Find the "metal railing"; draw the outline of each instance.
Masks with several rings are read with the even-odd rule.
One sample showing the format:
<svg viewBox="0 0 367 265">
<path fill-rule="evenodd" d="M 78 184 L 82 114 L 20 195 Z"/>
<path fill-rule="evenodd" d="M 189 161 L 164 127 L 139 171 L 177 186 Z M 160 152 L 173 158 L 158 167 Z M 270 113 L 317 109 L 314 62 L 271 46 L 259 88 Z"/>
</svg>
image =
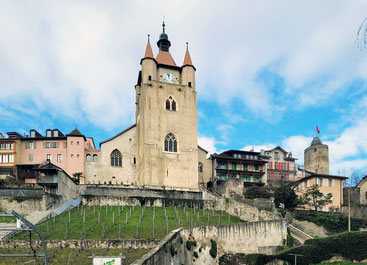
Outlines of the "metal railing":
<svg viewBox="0 0 367 265">
<path fill-rule="evenodd" d="M 24 224 L 30 228 L 0 228 L 0 231 L 17 231 L 15 232 L 23 231 L 27 231 L 31 234 L 32 231 L 36 232 L 39 236 L 41 241 L 44 253 L 42 254 L 36 254 L 38 253 L 30 254 L 0 254 L 0 257 L 43 257 L 45 262 L 46 263 L 43 264 L 48 265 L 48 259 L 45 241 L 41 232 L 38 228 L 26 219 L 19 214 L 13 210 L 11 211 L 12 215 L 8 214 L 4 214 L 0 215 L 0 217 L 14 217 L 18 219 Z M 30 244 L 31 249 L 31 245 L 31 241 Z"/>
</svg>

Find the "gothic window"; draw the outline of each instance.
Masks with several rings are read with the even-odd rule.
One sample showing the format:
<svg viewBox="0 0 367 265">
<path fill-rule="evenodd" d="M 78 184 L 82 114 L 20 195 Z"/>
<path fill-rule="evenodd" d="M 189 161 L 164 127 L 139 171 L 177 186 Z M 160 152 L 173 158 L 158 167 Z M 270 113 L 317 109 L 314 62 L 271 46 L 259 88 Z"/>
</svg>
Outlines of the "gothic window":
<svg viewBox="0 0 367 265">
<path fill-rule="evenodd" d="M 86 161 L 89 161 L 87 162 L 91 161 L 91 156 L 92 155 L 88 154 L 86 156 Z"/>
<path fill-rule="evenodd" d="M 111 156 L 111 166 L 116 167 L 122 167 L 122 156 L 120 152 L 116 149 L 111 153 L 110 158 Z"/>
<path fill-rule="evenodd" d="M 165 138 L 164 149 L 166 152 L 177 152 L 177 141 L 175 137 L 172 133 L 168 133 Z"/>
<path fill-rule="evenodd" d="M 175 111 L 176 111 L 176 103 L 173 99 L 172 104 L 172 110 Z"/>
<path fill-rule="evenodd" d="M 176 105 L 177 105 L 175 100 L 170 96 L 166 101 L 166 110 L 169 110 L 176 111 L 177 107 L 176 109 Z"/>
<path fill-rule="evenodd" d="M 203 165 L 200 161 L 198 164 L 198 172 L 203 172 Z"/>
<path fill-rule="evenodd" d="M 98 161 L 98 155 L 93 155 L 93 161 L 96 162 Z"/>
</svg>

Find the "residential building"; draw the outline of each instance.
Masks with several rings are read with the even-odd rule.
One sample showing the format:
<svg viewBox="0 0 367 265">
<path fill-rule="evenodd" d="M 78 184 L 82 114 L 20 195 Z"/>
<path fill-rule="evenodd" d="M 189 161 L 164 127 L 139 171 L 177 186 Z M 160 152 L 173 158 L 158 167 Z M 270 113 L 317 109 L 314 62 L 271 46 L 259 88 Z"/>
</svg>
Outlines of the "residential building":
<svg viewBox="0 0 367 265">
<path fill-rule="evenodd" d="M 360 204 L 362 204 L 366 205 L 367 203 L 367 175 L 363 177 L 356 187 L 359 188 L 360 202 Z"/>
<path fill-rule="evenodd" d="M 342 206 L 343 200 L 343 183 L 348 177 L 330 175 L 311 173 L 313 172 L 304 171 L 304 176 L 297 181 L 297 185 L 296 190 L 297 195 L 302 196 L 307 190 L 309 188 L 314 185 L 317 185 L 321 193 L 325 194 L 332 193 L 332 202 L 324 207 L 322 210 L 325 211 L 335 210 L 340 211 Z"/>
<path fill-rule="evenodd" d="M 261 158 L 267 162 L 266 167 L 266 182 L 273 181 L 295 181 L 297 174 L 297 167 L 296 160 L 298 159 L 293 157 L 291 152 L 288 152 L 279 146 L 278 146 L 270 150 L 261 150 Z"/>
<path fill-rule="evenodd" d="M 50 194 L 62 196 L 64 201 L 65 201 L 71 198 L 78 198 L 80 193 L 79 192 L 79 188 L 76 182 L 61 168 L 57 166 L 50 162 L 46 163 L 38 168 L 34 169 L 37 173 L 36 182 L 38 185 L 42 186 L 45 192 Z"/>
<path fill-rule="evenodd" d="M 217 181 L 226 180 L 231 178 L 235 178 L 240 179 L 244 181 L 244 186 L 254 186 L 252 185 L 260 186 L 264 185 L 265 181 L 264 179 L 266 167 L 266 162 L 261 157 L 261 153 L 252 151 L 233 150 L 229 150 L 218 154 L 216 153 L 211 156 L 213 167 L 212 177 L 214 182 Z"/>
<path fill-rule="evenodd" d="M 65 135 L 58 129 L 51 130 L 51 129 L 46 130 L 46 135 L 42 136 L 40 133 L 33 129 L 31 129 L 30 134 L 21 138 L 21 160 L 17 170 L 21 172 L 26 183 L 36 183 L 35 175 L 32 175 L 33 169 L 48 162 L 51 162 L 64 170 L 69 176 L 73 176 L 74 173 L 82 172 L 85 176 L 85 168 L 86 152 L 95 149 L 93 138 L 86 138 L 78 129 L 74 129 L 71 133 Z M 81 183 L 85 183 L 85 177 L 81 178 Z"/>
<path fill-rule="evenodd" d="M 21 162 L 21 142 L 20 140 L 22 136 L 15 132 L 8 132 L 6 137 L 0 133 L 0 178 L 5 178 L 8 176 L 12 177 L 17 178 L 17 171 L 16 164 Z"/>
</svg>

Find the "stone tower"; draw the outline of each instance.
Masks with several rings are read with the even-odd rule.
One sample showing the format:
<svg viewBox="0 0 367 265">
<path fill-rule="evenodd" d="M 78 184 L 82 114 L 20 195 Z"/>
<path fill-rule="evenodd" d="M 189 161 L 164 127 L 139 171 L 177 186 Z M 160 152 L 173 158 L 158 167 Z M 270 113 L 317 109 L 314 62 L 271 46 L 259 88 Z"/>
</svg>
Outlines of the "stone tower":
<svg viewBox="0 0 367 265">
<path fill-rule="evenodd" d="M 136 87 L 136 113 L 137 135 L 137 179 L 139 185 L 148 186 L 171 187 L 198 190 L 198 153 L 197 130 L 197 96 L 195 88 L 195 68 L 192 63 L 189 51 L 187 46 L 183 66 L 177 66 L 169 51 L 171 44 L 165 31 L 165 24 L 163 23 L 163 31 L 160 35 L 157 44 L 159 51 L 156 57 L 154 57 L 149 38 L 144 56 L 141 60 L 141 69 Z"/>
<path fill-rule="evenodd" d="M 304 165 L 305 169 L 318 174 L 323 174 L 328 175 L 329 173 L 329 155 L 328 146 L 322 143 L 319 137 L 315 136 L 317 137 L 314 137 L 310 146 L 304 150 Z"/>
</svg>

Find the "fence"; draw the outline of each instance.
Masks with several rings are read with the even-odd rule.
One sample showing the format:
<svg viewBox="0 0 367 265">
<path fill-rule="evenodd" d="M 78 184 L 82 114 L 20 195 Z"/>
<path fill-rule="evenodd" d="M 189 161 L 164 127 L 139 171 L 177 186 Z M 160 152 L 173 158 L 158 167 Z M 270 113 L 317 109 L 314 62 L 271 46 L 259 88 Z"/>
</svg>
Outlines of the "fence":
<svg viewBox="0 0 367 265">
<path fill-rule="evenodd" d="M 43 194 L 43 190 L 41 189 L 0 189 L 0 197 L 11 197 L 30 196 L 42 196 Z"/>
</svg>

